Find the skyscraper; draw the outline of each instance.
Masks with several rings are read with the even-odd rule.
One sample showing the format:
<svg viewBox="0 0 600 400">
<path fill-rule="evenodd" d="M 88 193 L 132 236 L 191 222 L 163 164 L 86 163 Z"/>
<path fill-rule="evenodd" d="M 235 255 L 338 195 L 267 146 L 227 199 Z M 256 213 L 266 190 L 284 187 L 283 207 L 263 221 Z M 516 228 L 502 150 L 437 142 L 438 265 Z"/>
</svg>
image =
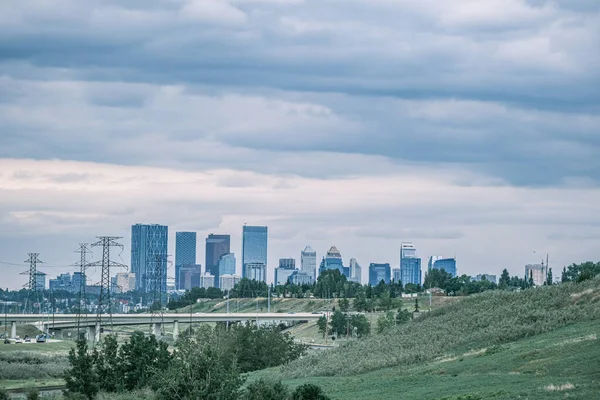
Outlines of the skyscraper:
<svg viewBox="0 0 600 400">
<path fill-rule="evenodd" d="M 291 258 L 283 258 L 279 260 L 279 267 L 275 269 L 275 274 L 274 279 L 275 285 L 285 285 L 288 281 L 291 275 L 297 272 L 295 265 L 295 259 Z"/>
<path fill-rule="evenodd" d="M 221 256 L 218 265 L 218 273 L 219 277 L 223 275 L 235 275 L 236 271 L 236 259 L 234 253 L 229 253 Z"/>
<path fill-rule="evenodd" d="M 323 259 L 320 265 L 319 270 L 319 275 L 328 270 L 338 269 L 340 273 L 348 278 L 350 274 L 350 271 L 348 267 L 344 267 L 341 254 L 339 250 L 333 245 L 329 250 L 326 255 Z"/>
<path fill-rule="evenodd" d="M 42 272 L 37 272 L 34 279 L 35 283 L 35 290 L 37 291 L 41 291 L 45 290 L 46 286 L 46 274 Z"/>
<path fill-rule="evenodd" d="M 360 284 L 361 282 L 361 274 L 362 274 L 360 265 L 359 264 L 355 258 L 351 258 L 350 261 L 350 278 L 349 280 Z"/>
<path fill-rule="evenodd" d="M 185 264 L 180 267 L 178 280 L 180 285 L 178 290 L 191 290 L 192 288 L 201 286 L 200 282 L 201 272 L 201 264 Z"/>
<path fill-rule="evenodd" d="M 179 279 L 180 277 L 180 268 L 185 265 L 196 265 L 196 241 L 197 237 L 196 232 L 176 232 L 175 266 L 175 287 L 178 291 L 182 289 Z"/>
<path fill-rule="evenodd" d="M 402 284 L 405 285 L 409 283 L 420 285 L 421 283 L 421 259 L 417 258 L 416 248 L 411 242 L 401 243 L 400 268 L 400 272 Z"/>
<path fill-rule="evenodd" d="M 219 285 L 219 262 L 222 256 L 230 253 L 230 235 L 213 234 L 209 234 L 206 240 L 205 272 L 209 273 L 215 277 L 215 281 L 214 286 Z"/>
<path fill-rule="evenodd" d="M 314 281 L 316 278 L 316 267 L 317 263 L 316 258 L 316 253 L 311 246 L 306 246 L 304 250 L 301 253 L 301 271 L 311 276 Z"/>
<path fill-rule="evenodd" d="M 160 292 L 166 292 L 167 276 L 167 256 L 168 234 L 168 227 L 163 225 L 153 224 L 134 224 L 132 228 L 131 253 L 131 272 L 135 274 L 136 278 L 136 289 L 147 292 L 153 290 L 153 284 L 152 280 L 157 264 L 160 277 Z"/>
<path fill-rule="evenodd" d="M 259 281 L 266 282 L 266 267 L 264 263 L 246 263 L 245 266 L 246 274 L 246 278 L 250 280 L 254 280 Z"/>
<path fill-rule="evenodd" d="M 389 285 L 391 278 L 391 268 L 389 263 L 381 264 L 371 263 L 369 267 L 369 284 L 372 286 L 376 286 L 382 281 Z"/>
<path fill-rule="evenodd" d="M 527 264 L 525 267 L 525 277 L 526 281 L 532 279 L 535 286 L 539 286 L 543 285 L 547 278 L 547 267 L 542 263 L 540 264 Z"/>
<path fill-rule="evenodd" d="M 452 275 L 452 277 L 456 277 L 457 275 L 456 262 L 456 258 L 450 258 L 439 256 L 430 256 L 428 264 L 428 271 L 435 269 L 441 270 L 444 269 L 448 273 Z"/>
<path fill-rule="evenodd" d="M 267 254 L 268 228 L 265 226 L 250 226 L 244 225 L 243 229 L 242 246 L 242 276 L 251 279 L 261 280 L 266 282 Z M 263 264 L 262 274 L 258 273 L 259 268 L 257 264 Z M 252 265 L 252 273 L 253 279 L 250 275 L 250 269 L 249 265 Z M 260 275 L 261 279 L 256 278 Z"/>
</svg>

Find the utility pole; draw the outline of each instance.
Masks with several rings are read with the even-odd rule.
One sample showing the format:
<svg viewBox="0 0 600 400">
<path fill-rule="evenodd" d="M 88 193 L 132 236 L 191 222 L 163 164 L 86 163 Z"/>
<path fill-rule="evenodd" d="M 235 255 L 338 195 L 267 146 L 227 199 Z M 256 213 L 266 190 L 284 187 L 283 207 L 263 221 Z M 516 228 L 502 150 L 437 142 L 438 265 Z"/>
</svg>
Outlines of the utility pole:
<svg viewBox="0 0 600 400">
<path fill-rule="evenodd" d="M 149 285 L 152 292 L 151 321 L 151 330 L 155 323 L 154 318 L 159 316 L 161 325 L 164 323 L 163 312 L 162 310 L 163 306 L 163 292 L 166 291 L 166 279 L 163 282 L 163 275 L 166 278 L 167 270 L 166 265 L 168 262 L 168 255 L 162 254 L 155 254 L 152 271 L 150 276 Z"/>
<path fill-rule="evenodd" d="M 99 240 L 91 245 L 91 247 L 102 246 L 102 260 L 88 264 L 88 266 L 100 266 L 101 270 L 100 293 L 98 298 L 96 322 L 96 329 L 100 330 L 97 334 L 99 338 L 103 328 L 103 314 L 108 314 L 108 324 L 112 327 L 112 311 L 111 296 L 110 267 L 121 267 L 128 268 L 124 265 L 110 260 L 110 247 L 117 247 L 123 250 L 124 246 L 115 240 L 120 239 L 123 237 L 98 236 Z"/>
<path fill-rule="evenodd" d="M 29 313 L 33 314 L 33 306 L 32 304 L 34 300 L 39 304 L 39 291 L 38 291 L 36 279 L 38 275 L 37 268 L 37 263 L 44 263 L 38 259 L 39 253 L 28 253 L 29 258 L 25 262 L 29 262 L 29 270 L 21 273 L 21 275 L 29 275 L 27 299 L 24 308 L 24 313 L 28 313 L 29 308 Z"/>
<path fill-rule="evenodd" d="M 83 317 L 83 307 L 86 303 L 86 282 L 87 254 L 92 252 L 89 248 L 87 243 L 80 243 L 79 246 L 80 246 L 79 250 L 74 251 L 80 254 L 80 260 L 78 264 L 77 264 L 80 268 L 80 284 L 78 290 L 78 295 L 77 302 L 78 300 L 77 315 L 77 339 L 81 339 L 81 335 L 80 331 L 81 327 L 81 320 Z M 87 315 L 87 309 L 86 312 Z"/>
</svg>

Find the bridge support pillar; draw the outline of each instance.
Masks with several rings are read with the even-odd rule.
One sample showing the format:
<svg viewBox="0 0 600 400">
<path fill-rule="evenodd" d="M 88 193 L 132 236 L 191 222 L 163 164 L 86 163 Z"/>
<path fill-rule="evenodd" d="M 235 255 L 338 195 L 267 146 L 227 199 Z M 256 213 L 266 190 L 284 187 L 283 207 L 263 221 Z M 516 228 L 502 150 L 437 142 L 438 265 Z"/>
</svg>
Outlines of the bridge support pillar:
<svg viewBox="0 0 600 400">
<path fill-rule="evenodd" d="M 177 320 L 176 319 L 173 323 L 173 334 L 172 332 L 173 339 L 175 342 L 178 338 L 179 334 L 179 321 Z"/>
<path fill-rule="evenodd" d="M 97 325 L 92 325 L 87 327 L 86 330 L 86 339 L 89 341 L 95 342 L 96 343 L 100 341 L 100 328 L 99 324 L 95 324 Z"/>
<path fill-rule="evenodd" d="M 10 338 L 16 338 L 16 322 L 14 321 L 12 321 L 11 324 Z"/>
<path fill-rule="evenodd" d="M 151 325 L 151 329 L 153 336 L 154 334 L 156 338 L 160 338 L 162 336 L 161 325 L 160 323 L 154 323 Z"/>
</svg>

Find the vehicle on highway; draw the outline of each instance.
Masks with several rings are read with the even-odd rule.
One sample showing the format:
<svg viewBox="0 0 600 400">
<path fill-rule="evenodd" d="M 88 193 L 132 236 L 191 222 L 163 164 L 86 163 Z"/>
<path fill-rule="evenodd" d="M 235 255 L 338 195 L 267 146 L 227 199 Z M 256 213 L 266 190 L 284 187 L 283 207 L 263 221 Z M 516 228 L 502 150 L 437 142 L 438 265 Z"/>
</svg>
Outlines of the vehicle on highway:
<svg viewBox="0 0 600 400">
<path fill-rule="evenodd" d="M 36 342 L 39 343 L 45 343 L 47 341 L 48 337 L 46 334 L 40 334 L 36 336 Z"/>
<path fill-rule="evenodd" d="M 15 344 L 21 344 L 23 343 L 23 339 L 18 336 L 15 339 Z"/>
<path fill-rule="evenodd" d="M 11 343 L 9 339 L 8 338 L 4 338 L 4 344 L 10 344 Z"/>
<path fill-rule="evenodd" d="M 24 337 L 24 342 L 29 343 L 31 342 L 31 338 L 27 335 L 25 336 Z"/>
</svg>

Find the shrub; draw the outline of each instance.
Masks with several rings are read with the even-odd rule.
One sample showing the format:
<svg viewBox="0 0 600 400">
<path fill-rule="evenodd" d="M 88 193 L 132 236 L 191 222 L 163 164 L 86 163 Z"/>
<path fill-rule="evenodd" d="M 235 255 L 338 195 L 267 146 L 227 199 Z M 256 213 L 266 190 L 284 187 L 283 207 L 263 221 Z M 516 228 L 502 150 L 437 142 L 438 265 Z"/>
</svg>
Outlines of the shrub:
<svg viewBox="0 0 600 400">
<path fill-rule="evenodd" d="M 292 396 L 292 400 L 329 400 L 330 398 L 324 394 L 322 390 L 319 386 L 311 384 L 305 384 L 300 386 L 293 392 Z"/>
<path fill-rule="evenodd" d="M 0 400 L 9 400 L 9 396 L 7 392 L 2 388 L 0 388 Z"/>
<path fill-rule="evenodd" d="M 278 381 L 270 381 L 261 378 L 261 379 L 248 385 L 242 397 L 243 400 L 287 400 L 289 395 L 288 388 Z"/>
<path fill-rule="evenodd" d="M 38 400 L 39 398 L 39 391 L 35 389 L 30 389 L 27 391 L 26 398 L 28 400 Z"/>
</svg>

